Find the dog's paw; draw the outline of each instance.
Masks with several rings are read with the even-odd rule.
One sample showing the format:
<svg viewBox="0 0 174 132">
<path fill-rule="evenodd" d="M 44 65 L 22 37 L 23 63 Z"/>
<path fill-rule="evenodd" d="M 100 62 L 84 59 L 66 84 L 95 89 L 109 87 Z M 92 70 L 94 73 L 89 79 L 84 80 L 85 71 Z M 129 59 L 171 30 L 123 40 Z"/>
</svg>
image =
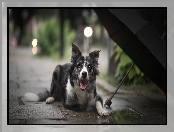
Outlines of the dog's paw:
<svg viewBox="0 0 174 132">
<path fill-rule="evenodd" d="M 101 116 L 108 116 L 109 114 L 109 112 L 108 111 L 104 109 L 100 109 L 99 111 L 98 109 L 98 114 Z"/>
<path fill-rule="evenodd" d="M 53 97 L 49 97 L 46 99 L 46 103 L 49 104 L 53 103 L 54 102 L 54 98 Z"/>
<path fill-rule="evenodd" d="M 109 112 L 103 108 L 101 102 L 100 101 L 96 101 L 96 107 L 97 111 L 100 116 L 108 116 L 109 114 Z"/>
</svg>

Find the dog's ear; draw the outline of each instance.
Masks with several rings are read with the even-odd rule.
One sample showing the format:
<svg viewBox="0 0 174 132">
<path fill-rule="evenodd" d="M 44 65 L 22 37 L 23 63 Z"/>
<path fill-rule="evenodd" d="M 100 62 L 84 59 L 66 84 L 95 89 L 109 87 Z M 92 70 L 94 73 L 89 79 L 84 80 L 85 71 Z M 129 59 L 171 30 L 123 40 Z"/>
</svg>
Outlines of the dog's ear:
<svg viewBox="0 0 174 132">
<path fill-rule="evenodd" d="M 81 56 L 82 56 L 82 54 L 77 45 L 73 43 L 72 44 L 72 49 L 71 62 L 74 63 L 75 63 L 77 59 Z"/>
<path fill-rule="evenodd" d="M 94 51 L 89 53 L 89 56 L 93 59 L 94 59 L 95 62 L 98 62 L 99 54 L 99 52 L 102 50 L 96 50 Z"/>
</svg>

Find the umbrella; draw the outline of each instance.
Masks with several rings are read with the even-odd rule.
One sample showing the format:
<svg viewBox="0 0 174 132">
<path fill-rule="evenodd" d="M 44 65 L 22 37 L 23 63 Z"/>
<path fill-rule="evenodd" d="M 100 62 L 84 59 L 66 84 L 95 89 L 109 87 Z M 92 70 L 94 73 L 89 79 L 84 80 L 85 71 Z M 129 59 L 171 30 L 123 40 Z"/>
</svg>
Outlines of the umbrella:
<svg viewBox="0 0 174 132">
<path fill-rule="evenodd" d="M 166 63 L 167 63 L 166 59 L 167 57 L 166 52 L 167 48 L 166 47 L 167 45 L 151 26 L 149 23 L 134 13 L 132 9 L 94 9 L 94 10 L 105 27 L 108 32 L 109 36 L 116 42 L 129 57 L 134 61 L 136 60 L 136 64 L 145 75 L 147 76 L 155 83 L 166 93 L 167 89 L 167 76 Z"/>
</svg>

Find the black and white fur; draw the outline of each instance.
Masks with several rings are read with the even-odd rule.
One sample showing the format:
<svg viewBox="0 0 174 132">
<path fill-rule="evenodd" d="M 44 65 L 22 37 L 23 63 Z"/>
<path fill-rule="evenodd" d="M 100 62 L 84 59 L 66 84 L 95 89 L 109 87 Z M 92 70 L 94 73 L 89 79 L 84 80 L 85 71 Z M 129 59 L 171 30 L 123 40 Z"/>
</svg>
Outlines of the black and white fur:
<svg viewBox="0 0 174 132">
<path fill-rule="evenodd" d="M 51 87 L 49 92 L 47 91 L 37 94 L 30 93 L 26 93 L 24 96 L 24 100 L 27 101 L 46 101 L 47 104 L 53 103 L 55 101 L 59 101 L 63 100 L 63 104 L 65 108 L 77 111 L 84 110 L 86 110 L 88 106 L 95 108 L 100 116 L 105 116 L 110 114 L 103 108 L 103 101 L 101 97 L 97 94 L 96 89 L 96 76 L 99 75 L 98 65 L 98 61 L 99 55 L 100 50 L 96 50 L 90 53 L 89 52 L 89 56 L 84 57 L 78 47 L 74 44 L 72 44 L 72 50 L 71 63 L 63 64 L 65 65 L 57 65 L 53 73 Z"/>
</svg>

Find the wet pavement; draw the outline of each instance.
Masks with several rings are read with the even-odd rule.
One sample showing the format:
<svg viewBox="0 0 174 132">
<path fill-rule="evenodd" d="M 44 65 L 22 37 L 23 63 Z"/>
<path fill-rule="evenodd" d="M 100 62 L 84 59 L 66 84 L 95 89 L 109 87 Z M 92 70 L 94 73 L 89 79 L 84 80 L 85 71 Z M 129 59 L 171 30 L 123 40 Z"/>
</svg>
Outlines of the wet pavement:
<svg viewBox="0 0 174 132">
<path fill-rule="evenodd" d="M 89 110 L 81 112 L 77 112 L 70 110 L 68 110 L 63 107 L 61 102 L 55 102 L 49 105 L 44 102 L 27 102 L 23 101 L 21 97 L 24 93 L 29 92 L 37 93 L 49 88 L 51 83 L 52 73 L 54 69 L 57 64 L 63 64 L 67 62 L 63 61 L 54 61 L 49 59 L 41 58 L 34 57 L 30 49 L 26 48 L 18 48 L 10 47 L 9 62 L 9 112 L 8 110 L 9 118 L 8 123 L 11 124 L 166 124 L 166 115 L 167 110 L 166 106 L 166 95 L 164 94 L 144 93 L 143 95 L 139 95 L 133 92 L 127 91 L 120 89 L 113 99 L 112 102 L 111 108 L 106 108 L 112 113 L 106 117 L 102 117 L 98 116 L 95 110 Z M 103 97 L 104 101 L 111 96 L 115 89 L 114 87 L 109 84 L 104 80 L 98 79 L 97 82 L 97 92 Z M 104 70 L 104 67 L 100 68 Z"/>
</svg>

